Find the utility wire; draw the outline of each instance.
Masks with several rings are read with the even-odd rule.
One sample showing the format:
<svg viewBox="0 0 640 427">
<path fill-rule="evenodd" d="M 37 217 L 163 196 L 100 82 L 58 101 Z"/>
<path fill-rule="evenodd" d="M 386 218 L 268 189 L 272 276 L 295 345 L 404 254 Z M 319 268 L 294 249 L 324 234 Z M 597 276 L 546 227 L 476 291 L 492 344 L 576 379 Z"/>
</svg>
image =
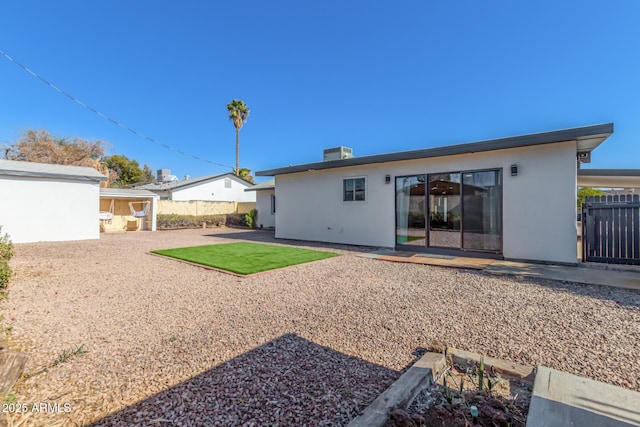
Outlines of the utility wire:
<svg viewBox="0 0 640 427">
<path fill-rule="evenodd" d="M 220 163 L 205 159 L 200 157 L 183 151 L 171 146 L 158 141 L 137 131 L 134 129 L 127 126 L 105 114 L 95 109 L 56 86 L 38 74 L 13 58 L 0 49 L 0 54 L 10 61 L 18 66 L 50 87 L 86 109 L 94 113 L 100 117 L 146 140 L 187 157 L 189 157 L 203 162 L 231 169 L 234 169 L 234 167 Z"/>
</svg>

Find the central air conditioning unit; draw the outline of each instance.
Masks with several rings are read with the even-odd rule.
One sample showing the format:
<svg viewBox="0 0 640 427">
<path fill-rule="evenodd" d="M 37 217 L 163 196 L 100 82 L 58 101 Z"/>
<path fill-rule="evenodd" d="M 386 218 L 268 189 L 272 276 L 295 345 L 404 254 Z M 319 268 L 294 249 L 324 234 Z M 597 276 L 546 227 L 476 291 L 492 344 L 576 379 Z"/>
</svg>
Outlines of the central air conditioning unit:
<svg viewBox="0 0 640 427">
<path fill-rule="evenodd" d="M 331 148 L 323 150 L 323 161 L 332 161 L 346 159 L 353 157 L 353 151 L 350 147 L 338 146 L 340 147 Z"/>
<path fill-rule="evenodd" d="M 163 182 L 167 182 L 168 181 L 171 174 L 170 169 L 158 169 L 157 172 L 157 181 L 161 183 Z"/>
</svg>

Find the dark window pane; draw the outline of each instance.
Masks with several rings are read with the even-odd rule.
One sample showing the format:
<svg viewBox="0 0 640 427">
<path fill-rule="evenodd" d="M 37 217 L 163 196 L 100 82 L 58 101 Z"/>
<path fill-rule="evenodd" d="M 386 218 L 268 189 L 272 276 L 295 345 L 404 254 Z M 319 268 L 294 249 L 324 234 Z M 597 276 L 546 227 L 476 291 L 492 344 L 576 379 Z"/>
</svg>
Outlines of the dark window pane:
<svg viewBox="0 0 640 427">
<path fill-rule="evenodd" d="M 343 179 L 343 201 L 365 201 L 365 178 L 351 178 L 349 179 Z"/>
<path fill-rule="evenodd" d="M 343 179 L 343 184 L 344 192 L 343 201 L 352 201 L 354 196 L 353 195 L 353 184 L 354 184 L 352 179 L 345 179 L 344 181 Z"/>
<path fill-rule="evenodd" d="M 498 251 L 501 249 L 502 233 L 501 227 L 502 223 L 501 216 L 501 194 L 502 190 L 501 179 L 501 171 L 482 171 L 465 173 L 463 180 L 463 197 L 464 211 L 463 218 L 464 248 L 469 249 Z"/>
</svg>

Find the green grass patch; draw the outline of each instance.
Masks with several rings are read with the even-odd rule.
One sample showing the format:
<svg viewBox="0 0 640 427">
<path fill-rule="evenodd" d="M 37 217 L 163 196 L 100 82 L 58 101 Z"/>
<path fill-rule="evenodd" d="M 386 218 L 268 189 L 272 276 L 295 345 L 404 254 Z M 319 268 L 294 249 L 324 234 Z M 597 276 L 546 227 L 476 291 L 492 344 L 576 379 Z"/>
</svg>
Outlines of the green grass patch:
<svg viewBox="0 0 640 427">
<path fill-rule="evenodd" d="M 234 243 L 199 246 L 152 251 L 152 253 L 166 256 L 228 271 L 240 274 L 251 274 L 323 259 L 338 256 L 337 253 L 282 246 L 240 242 Z"/>
</svg>

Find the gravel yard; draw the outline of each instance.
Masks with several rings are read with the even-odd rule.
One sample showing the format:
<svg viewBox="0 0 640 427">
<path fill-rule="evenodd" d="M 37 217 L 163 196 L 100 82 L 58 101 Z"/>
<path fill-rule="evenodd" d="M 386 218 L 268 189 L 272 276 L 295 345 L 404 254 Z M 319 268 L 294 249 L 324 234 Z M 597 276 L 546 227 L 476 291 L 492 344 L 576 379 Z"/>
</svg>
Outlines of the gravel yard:
<svg viewBox="0 0 640 427">
<path fill-rule="evenodd" d="M 148 254 L 149 250 L 247 240 L 274 242 L 272 232 L 225 229 L 104 234 L 99 241 L 20 244 L 11 263 L 16 273 L 10 285 L 10 298 L 1 305 L 4 328 L 11 327 L 11 344 L 31 354 L 25 373 L 34 375 L 17 384 L 14 401 L 19 404 L 56 403 L 71 412 L 10 414 L 15 421 L 26 417 L 31 424 L 100 425 L 251 425 L 306 426 L 343 425 L 358 414 L 414 360 L 413 354 L 437 340 L 455 347 L 529 365 L 539 364 L 640 391 L 640 292 L 624 289 L 490 275 L 476 271 L 387 262 L 357 257 L 365 248 L 291 241 L 296 246 L 333 250 L 344 255 L 245 278 L 240 278 Z M 88 351 L 51 366 L 65 352 L 82 346 Z"/>
</svg>

